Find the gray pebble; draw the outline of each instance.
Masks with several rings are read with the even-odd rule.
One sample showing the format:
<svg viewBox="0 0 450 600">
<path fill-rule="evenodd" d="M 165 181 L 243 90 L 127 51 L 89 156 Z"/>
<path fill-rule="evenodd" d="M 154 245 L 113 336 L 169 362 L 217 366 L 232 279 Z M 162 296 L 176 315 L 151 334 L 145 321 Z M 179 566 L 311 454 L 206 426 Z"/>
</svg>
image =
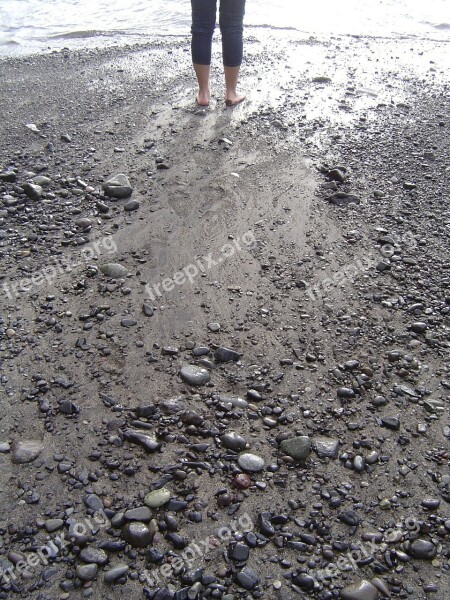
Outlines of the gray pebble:
<svg viewBox="0 0 450 600">
<path fill-rule="evenodd" d="M 245 471 L 252 472 L 257 472 L 262 471 L 265 465 L 264 460 L 260 457 L 256 455 L 249 453 L 243 453 L 238 458 L 238 464 L 241 469 Z"/>
<path fill-rule="evenodd" d="M 107 583 L 111 583 L 118 579 L 127 573 L 129 569 L 128 565 L 123 563 L 119 563 L 113 567 L 105 573 L 104 580 Z"/>
<path fill-rule="evenodd" d="M 303 460 L 307 458 L 311 451 L 312 443 L 311 439 L 307 436 L 298 436 L 298 437 L 287 439 L 282 441 L 280 445 L 281 451 L 286 454 L 297 460 Z"/>
<path fill-rule="evenodd" d="M 180 370 L 180 375 L 183 380 L 187 383 L 192 386 L 202 386 L 210 381 L 210 377 L 209 373 L 206 369 L 199 367 L 195 365 L 184 365 Z"/>
</svg>

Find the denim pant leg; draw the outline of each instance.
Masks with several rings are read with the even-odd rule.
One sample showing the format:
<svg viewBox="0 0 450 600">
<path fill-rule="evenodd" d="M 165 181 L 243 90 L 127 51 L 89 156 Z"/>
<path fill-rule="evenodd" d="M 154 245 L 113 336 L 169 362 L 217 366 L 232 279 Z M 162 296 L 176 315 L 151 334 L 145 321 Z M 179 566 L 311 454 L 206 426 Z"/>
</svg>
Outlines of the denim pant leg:
<svg viewBox="0 0 450 600">
<path fill-rule="evenodd" d="M 216 0 L 191 0 L 192 14 L 192 25 L 191 29 L 192 37 L 191 44 L 192 60 L 194 64 L 207 65 L 211 64 L 212 37 L 214 32 L 216 20 Z"/>
<path fill-rule="evenodd" d="M 243 56 L 243 20 L 245 12 L 245 0 L 221 0 L 220 5 L 220 16 L 219 21 L 222 37 L 223 64 L 227 67 L 236 67 L 241 65 Z"/>
</svg>

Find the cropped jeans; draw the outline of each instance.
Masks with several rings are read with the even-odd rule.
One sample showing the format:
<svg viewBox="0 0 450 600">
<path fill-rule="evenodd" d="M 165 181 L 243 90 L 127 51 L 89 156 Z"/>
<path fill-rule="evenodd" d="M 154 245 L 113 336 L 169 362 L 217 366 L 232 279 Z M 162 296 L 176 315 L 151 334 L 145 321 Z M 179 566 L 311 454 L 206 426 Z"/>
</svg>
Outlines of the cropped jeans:
<svg viewBox="0 0 450 600">
<path fill-rule="evenodd" d="M 243 54 L 243 21 L 245 10 L 245 0 L 220 0 L 220 6 L 219 23 L 222 36 L 222 45 L 223 63 L 225 67 L 237 67 L 241 65 Z M 212 39 L 216 23 L 217 0 L 191 0 L 192 12 L 192 25 L 191 29 L 192 37 L 191 47 L 193 64 L 210 65 L 211 57 Z"/>
</svg>

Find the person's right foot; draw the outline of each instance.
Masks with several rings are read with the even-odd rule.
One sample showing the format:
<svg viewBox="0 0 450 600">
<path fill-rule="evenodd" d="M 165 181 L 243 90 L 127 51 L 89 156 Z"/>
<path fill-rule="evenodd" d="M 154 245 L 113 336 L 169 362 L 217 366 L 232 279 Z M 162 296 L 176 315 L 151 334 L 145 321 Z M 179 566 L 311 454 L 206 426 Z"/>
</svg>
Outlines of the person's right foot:
<svg viewBox="0 0 450 600">
<path fill-rule="evenodd" d="M 240 103 L 246 99 L 246 96 L 235 92 L 236 93 L 227 93 L 225 100 L 226 105 L 229 106 L 234 106 Z"/>
<path fill-rule="evenodd" d="M 208 90 L 206 91 L 199 91 L 196 97 L 197 104 L 200 106 L 208 106 L 210 101 L 210 91 Z"/>
</svg>

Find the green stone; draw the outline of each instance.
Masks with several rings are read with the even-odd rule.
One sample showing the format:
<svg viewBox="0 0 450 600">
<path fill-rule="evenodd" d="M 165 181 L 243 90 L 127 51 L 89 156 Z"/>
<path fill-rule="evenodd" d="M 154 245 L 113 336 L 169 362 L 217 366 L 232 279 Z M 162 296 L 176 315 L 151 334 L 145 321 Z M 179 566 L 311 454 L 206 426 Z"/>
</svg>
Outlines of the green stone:
<svg viewBox="0 0 450 600">
<path fill-rule="evenodd" d="M 161 489 L 150 491 L 146 496 L 144 500 L 145 505 L 150 508 L 158 508 L 169 502 L 171 496 L 171 492 L 166 488 L 161 488 Z"/>
</svg>

